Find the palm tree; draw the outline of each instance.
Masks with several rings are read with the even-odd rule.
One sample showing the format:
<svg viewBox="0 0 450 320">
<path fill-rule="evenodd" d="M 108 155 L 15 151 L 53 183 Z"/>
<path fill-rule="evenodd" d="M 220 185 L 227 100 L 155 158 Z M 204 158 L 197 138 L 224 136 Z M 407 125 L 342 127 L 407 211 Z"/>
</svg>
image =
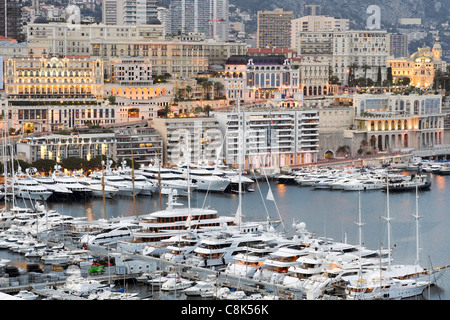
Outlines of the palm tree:
<svg viewBox="0 0 450 320">
<path fill-rule="evenodd" d="M 206 99 L 209 100 L 210 98 L 210 91 L 209 93 L 211 86 L 212 88 L 213 84 L 211 81 L 203 81 L 201 84 L 203 89 L 205 90 L 206 95 Z"/>
<path fill-rule="evenodd" d="M 353 86 L 354 85 L 355 73 L 355 72 L 359 67 L 357 63 L 351 63 L 349 66 L 349 71 L 348 84 L 349 86 Z"/>
<path fill-rule="evenodd" d="M 367 70 L 372 68 L 369 65 L 365 64 L 364 63 L 361 67 L 361 68 L 364 72 L 364 84 L 367 85 Z"/>
<path fill-rule="evenodd" d="M 213 110 L 212 106 L 208 104 L 209 105 L 207 105 L 203 108 L 203 112 L 207 115 L 208 118 L 210 116 L 210 112 Z"/>
<path fill-rule="evenodd" d="M 188 85 L 187 87 L 186 85 L 186 91 L 188 95 L 188 99 L 190 99 L 190 94 L 192 91 L 192 87 Z"/>
<path fill-rule="evenodd" d="M 223 89 L 224 89 L 224 85 L 221 82 L 218 81 L 214 82 L 214 94 L 216 99 L 219 95 L 220 97 Z"/>
</svg>

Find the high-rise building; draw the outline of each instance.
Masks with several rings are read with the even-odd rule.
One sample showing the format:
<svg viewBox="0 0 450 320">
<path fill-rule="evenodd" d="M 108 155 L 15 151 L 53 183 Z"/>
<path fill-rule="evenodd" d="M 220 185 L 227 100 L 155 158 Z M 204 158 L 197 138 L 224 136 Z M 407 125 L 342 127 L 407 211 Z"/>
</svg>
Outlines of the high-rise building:
<svg viewBox="0 0 450 320">
<path fill-rule="evenodd" d="M 321 6 L 319 5 L 305 5 L 304 8 L 304 15 L 307 16 L 309 15 L 314 16 L 320 16 L 321 14 Z"/>
<path fill-rule="evenodd" d="M 349 29 L 349 19 L 343 19 L 325 16 L 319 16 L 309 15 L 292 20 L 291 37 L 291 48 L 296 49 L 298 45 L 297 41 L 299 39 L 298 35 L 300 32 L 311 31 L 345 31 Z"/>
<path fill-rule="evenodd" d="M 283 11 L 283 9 L 278 8 L 272 11 L 258 11 L 257 22 L 257 48 L 267 47 L 290 48 L 291 36 L 291 23 L 293 16 L 293 11 Z"/>
<path fill-rule="evenodd" d="M 387 36 L 388 55 L 395 58 L 401 58 L 408 57 L 408 35 L 406 34 L 394 33 L 396 34 L 388 33 Z"/>
<path fill-rule="evenodd" d="M 103 23 L 109 25 L 127 25 L 146 24 L 153 19 L 157 18 L 157 7 L 158 1 L 156 0 L 103 0 Z"/>
<path fill-rule="evenodd" d="M 172 0 L 169 7 L 170 15 L 171 33 L 174 34 L 203 33 L 208 37 L 217 38 L 224 41 L 228 40 L 229 26 L 229 4 L 228 0 Z"/>
<path fill-rule="evenodd" d="M 0 36 L 13 39 L 20 40 L 22 39 L 22 0 L 0 0 Z"/>
</svg>

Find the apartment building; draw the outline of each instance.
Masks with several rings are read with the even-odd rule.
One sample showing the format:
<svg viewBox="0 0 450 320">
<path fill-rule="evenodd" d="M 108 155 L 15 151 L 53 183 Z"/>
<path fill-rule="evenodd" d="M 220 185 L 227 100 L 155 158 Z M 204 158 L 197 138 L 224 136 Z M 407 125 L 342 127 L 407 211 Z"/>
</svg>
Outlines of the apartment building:
<svg viewBox="0 0 450 320">
<path fill-rule="evenodd" d="M 317 109 L 307 109 L 286 110 L 262 108 L 242 108 L 241 112 L 216 112 L 215 116 L 220 124 L 221 130 L 224 137 L 224 156 L 227 164 L 236 166 L 241 162 L 244 169 L 255 169 L 263 167 L 277 167 L 309 163 L 317 161 L 319 144 L 319 118 Z"/>
<path fill-rule="evenodd" d="M 37 160 L 42 159 L 54 160 L 59 162 L 63 159 L 74 157 L 89 160 L 97 156 L 101 155 L 116 159 L 116 138 L 114 133 L 97 133 L 93 134 L 84 134 L 68 135 L 54 134 L 38 137 L 31 137 L 23 138 L 18 141 L 16 146 L 18 156 L 28 163 L 31 163 Z"/>
<path fill-rule="evenodd" d="M 408 53 L 408 34 L 396 33 L 387 33 L 387 45 L 388 55 L 389 57 L 398 58 L 405 58 L 409 56 Z"/>
<path fill-rule="evenodd" d="M 115 130 L 116 148 L 116 157 L 114 160 L 120 162 L 126 159 L 133 159 L 134 163 L 140 165 L 147 165 L 158 162 L 162 159 L 163 151 L 162 141 L 160 136 L 154 128 L 145 128 L 124 128 Z"/>
<path fill-rule="evenodd" d="M 114 45 L 118 42 L 149 42 L 153 40 L 164 39 L 164 27 L 159 24 L 137 25 L 109 25 L 101 24 L 77 25 L 69 25 L 66 23 L 50 23 L 44 19 L 27 24 L 24 31 L 28 40 L 29 50 L 29 54 L 36 56 L 43 55 L 83 56 L 98 55 L 99 49 L 99 45 L 104 41 L 111 44 L 112 56 L 130 56 L 134 54 L 133 46 L 116 49 Z"/>
<path fill-rule="evenodd" d="M 17 40 L 22 40 L 22 33 L 23 29 L 22 24 L 22 0 L 8 0 L 6 1 L 0 1 L 0 36 L 7 38 L 11 38 Z"/>
<path fill-rule="evenodd" d="M 291 28 L 291 24 L 293 16 L 293 11 L 283 11 L 283 9 L 277 8 L 272 11 L 258 11 L 257 16 L 257 47 L 260 48 L 268 47 L 287 48 L 291 48 L 290 40 Z"/>
<path fill-rule="evenodd" d="M 298 47 L 297 42 L 299 39 L 298 34 L 301 32 L 328 31 L 347 31 L 349 28 L 349 19 L 343 19 L 325 16 L 308 15 L 292 20 L 291 35 L 291 48 L 295 49 Z"/>
<path fill-rule="evenodd" d="M 177 165 L 186 161 L 187 157 L 187 148 L 190 148 L 190 161 L 194 163 L 203 162 L 211 163 L 221 159 L 222 134 L 221 134 L 218 121 L 213 117 L 194 117 L 192 118 L 181 117 L 177 118 L 154 118 L 150 123 L 153 128 L 158 132 L 162 139 L 164 148 L 163 153 L 164 165 Z M 188 143 L 187 141 L 187 133 L 189 133 Z"/>
<path fill-rule="evenodd" d="M 169 5 L 170 17 L 170 33 L 175 34 L 202 33 L 211 38 L 216 38 L 224 41 L 228 41 L 229 27 L 229 0 L 172 0 Z"/>
<path fill-rule="evenodd" d="M 103 18 L 103 23 L 107 25 L 138 25 L 147 24 L 153 19 L 157 18 L 157 8 L 158 0 L 103 0 L 102 10 Z"/>
<path fill-rule="evenodd" d="M 371 79 L 374 83 L 384 81 L 387 76 L 387 53 L 386 31 L 366 31 L 350 30 L 348 31 L 330 31 L 300 32 L 298 37 L 297 46 L 298 53 L 306 59 L 328 62 L 333 71 L 333 75 L 338 77 L 342 84 L 347 85 L 351 82 L 350 76 L 354 79 L 359 78 Z"/>
</svg>

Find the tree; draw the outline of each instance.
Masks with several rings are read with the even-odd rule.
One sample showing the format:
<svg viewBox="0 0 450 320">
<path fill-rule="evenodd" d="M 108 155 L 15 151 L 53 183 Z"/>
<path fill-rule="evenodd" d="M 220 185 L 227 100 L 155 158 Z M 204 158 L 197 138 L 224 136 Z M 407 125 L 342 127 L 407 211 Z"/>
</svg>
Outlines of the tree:
<svg viewBox="0 0 450 320">
<path fill-rule="evenodd" d="M 70 157 L 68 158 L 66 158 L 61 161 L 61 166 L 65 169 L 70 170 L 70 171 L 83 169 L 85 165 L 86 160 L 80 158 Z"/>
<path fill-rule="evenodd" d="M 203 111 L 203 108 L 201 106 L 197 106 L 196 108 L 195 106 L 194 113 L 197 114 Z"/>
<path fill-rule="evenodd" d="M 348 85 L 350 86 L 354 86 L 355 74 L 355 72 L 359 67 L 357 63 L 352 63 L 349 65 L 348 74 Z"/>
<path fill-rule="evenodd" d="M 209 117 L 210 116 L 210 112 L 213 110 L 212 106 L 208 104 L 209 105 L 207 105 L 203 108 L 203 112 Z"/>
<path fill-rule="evenodd" d="M 364 72 L 364 80 L 366 81 L 364 81 L 366 84 L 367 80 L 367 70 L 372 68 L 369 65 L 365 64 L 361 66 L 361 68 Z"/>
<path fill-rule="evenodd" d="M 54 160 L 48 159 L 40 159 L 35 161 L 30 165 L 33 167 L 34 167 L 39 170 L 38 171 L 46 173 L 46 174 L 53 170 L 55 166 L 58 163 Z"/>
<path fill-rule="evenodd" d="M 170 113 L 171 110 L 169 105 L 165 105 L 163 109 L 161 109 L 158 111 L 159 115 L 165 118 L 167 118 Z"/>
<path fill-rule="evenodd" d="M 210 81 L 204 81 L 201 83 L 203 90 L 204 88 L 206 99 L 209 100 L 210 98 L 210 89 L 213 85 L 214 84 Z"/>
<path fill-rule="evenodd" d="M 382 75 L 381 66 L 378 66 L 377 82 L 376 83 L 377 86 L 381 86 L 382 80 Z"/>
<path fill-rule="evenodd" d="M 217 81 L 215 82 L 214 83 L 214 90 L 215 98 L 222 96 L 222 90 L 224 89 L 224 85 L 221 82 Z"/>
<path fill-rule="evenodd" d="M 192 87 L 188 85 L 187 87 L 186 85 L 186 91 L 188 95 L 188 99 L 192 98 L 191 97 L 191 95 L 190 95 L 192 91 Z"/>
<path fill-rule="evenodd" d="M 111 105 L 115 105 L 116 103 L 116 96 L 109 96 L 108 98 L 109 102 Z"/>
</svg>

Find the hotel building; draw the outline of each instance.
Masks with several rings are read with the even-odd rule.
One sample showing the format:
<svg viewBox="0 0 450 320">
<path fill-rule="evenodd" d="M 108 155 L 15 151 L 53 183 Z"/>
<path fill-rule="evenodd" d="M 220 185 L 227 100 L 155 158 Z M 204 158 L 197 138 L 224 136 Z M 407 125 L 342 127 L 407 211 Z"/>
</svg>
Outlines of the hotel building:
<svg viewBox="0 0 450 320">
<path fill-rule="evenodd" d="M 235 100 L 239 98 L 247 102 L 253 102 L 263 99 L 269 99 L 276 92 L 280 92 L 286 96 L 291 96 L 298 91 L 299 85 L 299 70 L 292 66 L 290 60 L 283 55 L 263 56 L 236 55 L 229 58 L 225 64 L 225 70 L 223 74 L 228 99 Z"/>
<path fill-rule="evenodd" d="M 25 133 L 34 131 L 45 132 L 63 129 L 70 129 L 88 124 L 115 123 L 115 109 L 103 106 L 103 61 L 86 58 L 71 59 L 67 58 L 45 58 L 29 57 L 25 58 L 10 58 L 4 62 L 4 71 L 5 93 L 8 100 L 8 126 Z"/>
</svg>

